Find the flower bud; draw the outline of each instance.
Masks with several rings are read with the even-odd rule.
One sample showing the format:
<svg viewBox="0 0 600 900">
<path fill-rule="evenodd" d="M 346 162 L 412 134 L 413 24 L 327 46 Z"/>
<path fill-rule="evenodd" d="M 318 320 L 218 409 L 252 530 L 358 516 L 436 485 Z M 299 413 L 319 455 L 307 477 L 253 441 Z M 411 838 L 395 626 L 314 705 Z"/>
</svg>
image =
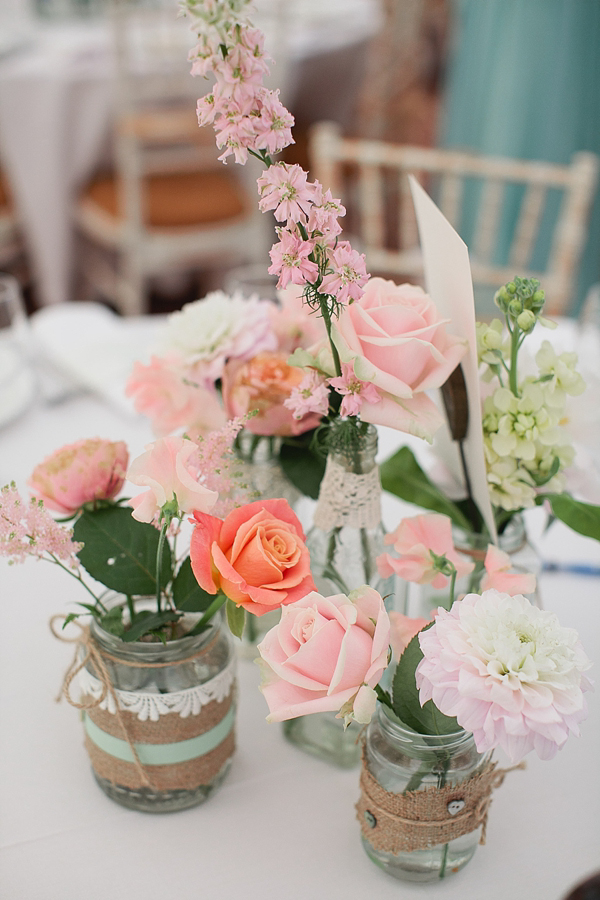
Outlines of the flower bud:
<svg viewBox="0 0 600 900">
<path fill-rule="evenodd" d="M 517 316 L 517 324 L 524 332 L 528 332 L 532 330 L 535 325 L 536 321 L 536 315 L 530 310 L 526 309 Z"/>
<path fill-rule="evenodd" d="M 523 305 L 520 299 L 515 298 L 510 301 L 508 308 L 511 315 L 516 318 L 523 310 Z"/>
</svg>

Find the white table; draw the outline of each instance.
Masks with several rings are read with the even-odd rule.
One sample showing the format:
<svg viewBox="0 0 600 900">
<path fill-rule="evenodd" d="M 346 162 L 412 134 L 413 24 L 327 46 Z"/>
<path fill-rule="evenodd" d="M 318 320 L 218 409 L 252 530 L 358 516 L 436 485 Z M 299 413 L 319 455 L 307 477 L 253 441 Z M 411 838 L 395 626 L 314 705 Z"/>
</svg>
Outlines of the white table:
<svg viewBox="0 0 600 900">
<path fill-rule="evenodd" d="M 104 21 L 84 25 L 63 24 L 32 27 L 29 43 L 0 59 L 0 157 L 11 182 L 43 304 L 69 300 L 72 256 L 71 210 L 74 197 L 105 152 L 113 107 L 114 67 L 108 26 Z M 300 62 L 365 41 L 380 27 L 379 0 L 293 0 L 290 4 L 289 39 L 286 43 L 289 59 L 285 69 L 286 82 L 298 83 Z M 272 0 L 257 0 L 257 26 L 272 7 Z M 288 94 L 293 107 L 293 84 Z M 198 84 L 198 96 L 202 91 L 202 84 Z"/>
<path fill-rule="evenodd" d="M 495 796 L 488 826 L 488 843 L 457 878 L 427 887 L 403 885 L 376 869 L 362 851 L 353 807 L 357 797 L 358 772 L 338 771 L 285 743 L 279 727 L 265 723 L 266 706 L 257 688 L 259 673 L 253 664 L 240 661 L 240 705 L 237 732 L 238 748 L 230 775 L 221 790 L 202 807 L 171 815 L 151 816 L 123 809 L 106 798 L 91 777 L 77 713 L 69 705 L 53 703 L 73 649 L 52 639 L 47 623 L 51 614 L 70 610 L 81 595 L 78 585 L 49 564 L 30 562 L 10 568 L 0 559 L 2 651 L 0 665 L 0 797 L 0 896 L 6 900 L 231 900 L 263 898 L 345 900 L 440 897 L 446 900 L 560 900 L 574 884 L 600 866 L 598 747 L 600 743 L 600 719 L 597 696 L 590 695 L 590 714 L 580 740 L 571 739 L 553 762 L 542 762 L 531 755 L 526 772 L 511 774 Z M 14 477 L 21 489 L 35 464 L 60 445 L 92 435 L 126 440 L 134 456 L 151 437 L 147 423 L 119 412 L 89 395 L 50 407 L 39 405 L 0 433 L 0 484 Z M 541 590 L 546 607 L 557 612 L 563 624 L 579 629 L 589 657 L 600 660 L 600 578 L 553 574 L 542 577 Z M 546 559 L 600 564 L 600 546 L 557 525 L 539 544 Z M 400 516 L 394 500 L 386 498 L 384 519 L 393 527 Z M 384 455 L 398 438 L 382 434 Z M 540 530 L 540 518 L 534 514 L 533 531 Z"/>
</svg>

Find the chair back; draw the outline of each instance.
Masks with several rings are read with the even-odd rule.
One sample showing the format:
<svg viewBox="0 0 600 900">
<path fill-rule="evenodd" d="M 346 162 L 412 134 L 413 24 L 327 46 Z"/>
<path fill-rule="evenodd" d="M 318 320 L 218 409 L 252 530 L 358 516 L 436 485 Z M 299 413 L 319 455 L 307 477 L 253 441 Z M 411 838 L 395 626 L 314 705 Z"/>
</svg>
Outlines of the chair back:
<svg viewBox="0 0 600 900">
<path fill-rule="evenodd" d="M 496 289 L 518 275 L 539 278 L 546 292 L 548 313 L 564 312 L 573 293 L 577 271 L 586 236 L 586 227 L 598 177 L 599 159 L 594 153 L 575 153 L 569 165 L 482 156 L 465 152 L 400 145 L 342 137 L 336 125 L 322 122 L 312 130 L 310 146 L 313 174 L 349 207 L 352 231 L 356 234 L 372 274 L 419 277 L 423 271 L 416 224 L 407 175 L 411 173 L 434 198 L 447 218 L 460 234 L 471 230 L 470 254 L 474 284 Z M 542 266 L 539 262 L 544 249 L 538 246 L 542 223 L 551 222 L 551 237 Z M 518 215 L 511 215 L 510 205 L 517 198 Z"/>
</svg>

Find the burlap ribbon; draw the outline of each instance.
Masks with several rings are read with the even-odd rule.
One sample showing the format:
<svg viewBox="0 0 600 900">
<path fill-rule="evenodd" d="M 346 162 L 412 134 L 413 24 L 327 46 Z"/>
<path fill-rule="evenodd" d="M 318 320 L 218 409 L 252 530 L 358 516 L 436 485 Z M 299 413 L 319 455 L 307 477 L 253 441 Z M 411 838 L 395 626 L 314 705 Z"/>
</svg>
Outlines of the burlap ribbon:
<svg viewBox="0 0 600 900">
<path fill-rule="evenodd" d="M 113 656 L 100 648 L 91 635 L 89 628 L 79 625 L 80 632 L 73 639 L 55 631 L 55 625 L 65 617 L 55 615 L 50 622 L 52 633 L 63 642 L 76 643 L 75 655 L 65 674 L 57 700 L 64 696 L 69 704 L 80 710 L 104 736 L 124 739 L 132 757 L 131 761 L 120 759 L 103 749 L 86 733 L 85 744 L 95 772 L 112 783 L 131 788 L 147 787 L 156 790 L 192 789 L 211 782 L 234 752 L 235 746 L 233 727 L 216 747 L 192 759 L 165 765 L 142 764 L 136 745 L 171 745 L 196 738 L 214 729 L 228 714 L 235 701 L 235 683 L 229 694 L 221 702 L 214 700 L 203 706 L 199 714 L 183 719 L 174 711 L 161 716 L 158 722 L 140 720 L 132 713 L 121 708 L 105 660 L 137 668 L 164 668 L 183 664 L 205 654 L 210 644 L 202 647 L 198 652 L 181 660 L 157 663 L 131 662 Z M 92 662 L 95 674 L 102 686 L 101 694 L 96 697 L 84 694 L 79 701 L 71 695 L 71 686 L 76 677 L 87 665 Z M 108 694 L 113 702 L 114 714 L 99 708 Z"/>
<path fill-rule="evenodd" d="M 420 790 L 395 793 L 384 790 L 370 772 L 364 759 L 360 781 L 361 793 L 356 809 L 363 836 L 377 851 L 392 853 L 409 852 L 449 842 L 482 826 L 480 844 L 485 844 L 487 818 L 493 790 L 501 785 L 508 771 L 525 768 L 524 762 L 508 769 L 498 769 L 496 763 L 489 763 L 483 770 L 457 785 L 447 785 L 441 788 L 433 786 Z"/>
</svg>

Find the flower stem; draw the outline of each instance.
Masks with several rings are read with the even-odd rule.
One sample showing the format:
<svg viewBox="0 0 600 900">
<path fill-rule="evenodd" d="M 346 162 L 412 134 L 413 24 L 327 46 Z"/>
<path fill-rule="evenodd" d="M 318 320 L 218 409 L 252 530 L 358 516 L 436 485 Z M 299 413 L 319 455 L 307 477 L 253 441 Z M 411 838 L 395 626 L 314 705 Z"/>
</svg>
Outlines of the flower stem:
<svg viewBox="0 0 600 900">
<path fill-rule="evenodd" d="M 517 361 L 518 350 L 520 345 L 519 341 L 520 329 L 517 323 L 515 321 L 511 334 L 511 352 L 510 361 L 509 384 L 510 389 L 514 396 L 518 398 Z"/>
<path fill-rule="evenodd" d="M 454 566 L 452 573 L 450 577 L 450 584 L 448 606 L 449 610 L 452 606 L 454 599 L 455 587 L 457 575 L 457 571 Z"/>
<path fill-rule="evenodd" d="M 157 612 L 161 613 L 161 583 L 162 561 L 163 550 L 166 538 L 168 523 L 165 519 L 162 526 L 157 550 L 156 563 L 156 590 Z"/>
<path fill-rule="evenodd" d="M 391 698 L 388 692 L 383 689 L 378 683 L 374 689 L 377 695 L 377 699 L 384 705 L 391 709 L 393 712 L 393 707 L 392 703 Z"/>
<path fill-rule="evenodd" d="M 107 610 L 99 597 L 98 598 L 82 578 L 80 574 L 74 572 L 68 567 L 63 564 L 54 554 L 50 554 L 51 558 L 49 561 L 53 562 L 78 581 L 88 592 L 106 614 Z"/>
<path fill-rule="evenodd" d="M 194 628 L 194 632 L 200 632 L 211 619 L 214 615 L 224 604 L 227 598 L 224 593 L 219 593 L 205 611 L 203 615 Z"/>
<path fill-rule="evenodd" d="M 322 317 L 324 321 L 332 354 L 333 361 L 336 374 L 339 378 L 342 374 L 341 364 L 338 351 L 332 339 L 331 332 L 332 323 L 331 322 L 331 315 L 327 303 L 325 295 L 321 295 L 319 301 Z"/>
</svg>

